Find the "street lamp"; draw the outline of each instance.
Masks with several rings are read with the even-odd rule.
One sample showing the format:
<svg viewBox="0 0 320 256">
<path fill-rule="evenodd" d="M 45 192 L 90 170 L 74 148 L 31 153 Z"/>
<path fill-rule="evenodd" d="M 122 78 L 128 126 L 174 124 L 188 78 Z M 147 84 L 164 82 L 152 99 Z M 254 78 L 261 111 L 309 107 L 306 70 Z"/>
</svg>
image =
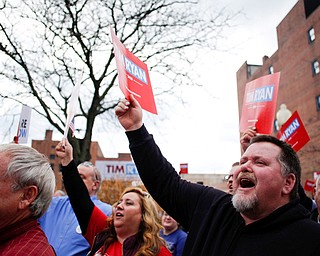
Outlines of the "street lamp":
<svg viewBox="0 0 320 256">
<path fill-rule="evenodd" d="M 292 114 L 290 110 L 288 109 L 287 108 L 286 104 L 281 104 L 279 109 L 276 114 L 277 125 L 277 129 L 280 130 L 281 126 L 290 118 Z"/>
</svg>

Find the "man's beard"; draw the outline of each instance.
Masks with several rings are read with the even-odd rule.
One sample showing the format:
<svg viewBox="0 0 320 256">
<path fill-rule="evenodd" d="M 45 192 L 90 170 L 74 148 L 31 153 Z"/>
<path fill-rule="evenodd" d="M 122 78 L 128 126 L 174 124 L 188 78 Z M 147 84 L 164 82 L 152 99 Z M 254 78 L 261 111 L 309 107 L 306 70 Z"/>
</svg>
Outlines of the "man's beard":
<svg viewBox="0 0 320 256">
<path fill-rule="evenodd" d="M 232 201 L 233 205 L 237 211 L 243 213 L 247 212 L 251 212 L 255 210 L 258 206 L 259 202 L 256 194 L 250 195 L 237 194 L 236 192 L 235 192 L 232 198 Z"/>
</svg>

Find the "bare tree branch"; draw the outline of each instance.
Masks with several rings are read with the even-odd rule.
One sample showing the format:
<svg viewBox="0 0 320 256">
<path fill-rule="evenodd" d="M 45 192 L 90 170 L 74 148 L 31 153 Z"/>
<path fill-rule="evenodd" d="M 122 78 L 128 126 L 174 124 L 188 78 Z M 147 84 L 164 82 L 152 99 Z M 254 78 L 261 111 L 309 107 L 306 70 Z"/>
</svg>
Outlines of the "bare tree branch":
<svg viewBox="0 0 320 256">
<path fill-rule="evenodd" d="M 14 3 L 3 0 L 0 6 L 0 79 L 12 82 L 16 87 L 15 91 L 6 90 L 0 91 L 0 97 L 21 103 L 27 99 L 32 103 L 32 107 L 60 132 L 64 132 L 64 124 L 67 114 L 67 104 L 78 73 L 84 67 L 85 72 L 79 99 L 79 111 L 76 116 L 86 121 L 81 126 L 85 132 L 83 139 L 70 139 L 75 149 L 75 159 L 82 161 L 90 159 L 89 151 L 95 119 L 110 113 L 118 101 L 117 75 L 112 45 L 109 33 L 110 26 L 114 29 L 117 35 L 127 48 L 143 61 L 147 62 L 150 70 L 171 81 L 170 84 L 153 88 L 156 95 L 168 94 L 177 86 L 199 85 L 193 78 L 190 67 L 196 58 L 196 54 L 199 49 L 216 50 L 216 42 L 221 38 L 223 29 L 229 27 L 236 14 L 230 14 L 224 9 L 213 11 L 206 13 L 198 8 L 197 1 L 187 0 L 140 0 L 136 1 L 122 0 L 21 0 Z"/>
</svg>

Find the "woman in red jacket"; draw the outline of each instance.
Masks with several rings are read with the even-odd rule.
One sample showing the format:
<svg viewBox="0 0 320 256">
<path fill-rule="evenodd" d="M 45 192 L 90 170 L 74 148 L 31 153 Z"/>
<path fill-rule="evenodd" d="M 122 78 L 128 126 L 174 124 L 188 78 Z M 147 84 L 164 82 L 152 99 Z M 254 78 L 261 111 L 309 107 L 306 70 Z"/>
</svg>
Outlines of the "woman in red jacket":
<svg viewBox="0 0 320 256">
<path fill-rule="evenodd" d="M 164 240 L 160 238 L 159 233 L 161 226 L 156 205 L 150 195 L 138 187 L 130 187 L 125 189 L 118 202 L 114 205 L 112 217 L 108 218 L 91 200 L 85 185 L 83 179 L 78 172 L 72 156 L 72 148 L 68 141 L 63 141 L 58 144 L 56 148 L 56 155 L 61 158 L 63 181 L 72 206 L 76 215 L 83 235 L 87 240 L 91 246 L 91 251 L 89 255 L 102 256 L 170 256 L 171 254 L 165 246 Z"/>
</svg>

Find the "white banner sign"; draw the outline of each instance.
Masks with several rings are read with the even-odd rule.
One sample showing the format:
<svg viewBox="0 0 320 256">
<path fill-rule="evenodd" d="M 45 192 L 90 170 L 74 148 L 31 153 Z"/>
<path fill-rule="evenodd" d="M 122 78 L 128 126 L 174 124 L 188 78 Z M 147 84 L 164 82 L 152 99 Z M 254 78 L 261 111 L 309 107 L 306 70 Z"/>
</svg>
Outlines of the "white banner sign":
<svg viewBox="0 0 320 256">
<path fill-rule="evenodd" d="M 95 165 L 100 172 L 101 173 L 102 179 L 140 179 L 138 172 L 134 163 L 130 161 L 113 161 L 101 160 L 97 160 L 95 164 Z"/>
<path fill-rule="evenodd" d="M 25 105 L 23 105 L 20 117 L 18 131 L 18 143 L 27 143 L 28 141 L 28 136 L 30 123 L 31 115 L 31 108 Z"/>
</svg>

